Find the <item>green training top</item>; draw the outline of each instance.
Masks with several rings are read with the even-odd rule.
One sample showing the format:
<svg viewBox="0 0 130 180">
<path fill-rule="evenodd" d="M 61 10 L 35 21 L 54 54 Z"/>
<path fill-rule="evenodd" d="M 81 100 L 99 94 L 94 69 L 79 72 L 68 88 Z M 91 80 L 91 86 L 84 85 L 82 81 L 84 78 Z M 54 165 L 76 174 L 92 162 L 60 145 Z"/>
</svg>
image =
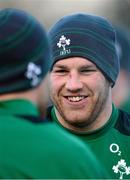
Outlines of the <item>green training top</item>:
<svg viewBox="0 0 130 180">
<path fill-rule="evenodd" d="M 109 174 L 111 179 L 130 179 L 130 116 L 126 113 L 117 109 L 113 104 L 113 110 L 110 118 L 106 124 L 101 128 L 91 132 L 87 133 L 81 133 L 75 134 L 75 136 L 80 138 L 86 145 L 90 144 L 89 145 L 92 151 L 97 157 Z M 54 110 L 54 108 L 50 107 L 48 109 L 48 117 L 52 120 L 53 120 L 63 129 L 62 125 L 59 123 L 56 117 Z M 67 130 L 69 132 L 74 134 L 74 132 Z"/>
<path fill-rule="evenodd" d="M 105 174 L 96 159 L 85 145 L 79 140 L 63 130 L 59 128 L 51 122 L 44 122 L 47 121 L 39 118 L 39 113 L 37 109 L 31 102 L 24 100 L 18 100 L 0 101 L 0 178 L 5 179 L 24 179 L 22 178 L 31 179 L 29 178 L 38 179 L 83 179 L 81 178 L 88 179 L 96 178 L 101 179 L 105 177 Z"/>
</svg>

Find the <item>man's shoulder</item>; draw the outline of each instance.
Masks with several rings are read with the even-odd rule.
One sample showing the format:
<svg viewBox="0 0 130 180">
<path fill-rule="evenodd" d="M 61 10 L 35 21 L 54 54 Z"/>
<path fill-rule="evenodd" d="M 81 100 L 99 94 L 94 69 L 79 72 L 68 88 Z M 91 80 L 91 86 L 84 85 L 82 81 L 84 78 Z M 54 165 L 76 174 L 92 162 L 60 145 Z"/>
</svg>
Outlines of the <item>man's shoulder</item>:
<svg viewBox="0 0 130 180">
<path fill-rule="evenodd" d="M 25 157 L 29 159 L 32 159 L 38 163 L 34 154 L 37 154 L 39 158 L 38 159 L 40 163 L 44 162 L 48 166 L 51 159 L 52 158 L 55 163 L 60 163 L 60 161 L 59 157 L 64 157 L 64 164 L 67 165 L 67 163 L 74 163 L 75 160 L 78 156 L 78 162 L 74 165 L 77 167 L 73 169 L 75 169 L 79 166 L 79 162 L 81 161 L 83 166 L 85 165 L 84 161 L 85 157 L 91 163 L 95 163 L 96 160 L 94 158 L 92 154 L 89 149 L 84 144 L 84 143 L 77 138 L 58 127 L 55 123 L 51 122 L 50 122 L 35 124 L 31 122 L 25 121 L 15 117 L 15 118 L 7 116 L 5 118 L 6 120 L 4 124 L 3 132 L 0 136 L 1 145 L 2 149 L 9 149 L 10 154 L 12 153 L 11 158 L 13 163 L 13 158 L 14 158 L 16 162 L 22 162 Z M 2 151 L 3 156 L 9 157 L 11 155 L 5 153 L 7 152 L 6 151 Z M 21 158 L 15 158 L 17 157 L 17 153 L 21 153 Z M 26 146 L 26 156 L 25 154 L 24 149 Z M 15 148 L 16 153 L 14 154 L 13 152 Z M 6 142 L 11 142 L 9 143 Z"/>
<path fill-rule="evenodd" d="M 117 121 L 115 125 L 115 128 L 121 133 L 125 135 L 130 136 L 130 114 L 129 114 L 126 112 L 120 109 L 119 110 L 119 116 Z"/>
<path fill-rule="evenodd" d="M 55 149 L 57 143 L 58 145 L 62 149 L 62 153 L 63 152 L 67 151 L 64 149 L 68 148 L 74 150 L 75 148 L 80 149 L 81 147 L 83 148 L 84 146 L 80 141 L 79 139 L 75 137 L 71 134 L 67 133 L 64 129 L 58 128 L 58 127 L 55 123 L 47 121 L 47 119 L 43 120 L 43 122 L 36 123 L 29 120 L 25 118 L 21 117 L 6 115 L 2 115 L 1 118 L 0 125 L 1 133 L 3 132 L 3 135 L 1 134 L 0 139 L 3 139 L 6 145 L 6 142 L 9 138 L 13 145 L 14 142 L 14 146 L 21 147 L 15 142 L 20 142 L 21 145 L 27 144 L 26 145 L 29 149 L 29 146 L 33 147 L 35 147 L 37 143 L 37 148 L 39 145 L 39 148 L 44 150 L 45 145 L 48 146 L 53 147 L 51 148 Z M 29 144 L 26 142 L 30 142 Z M 65 146 L 64 147 L 64 148 L 61 147 Z M 6 131 L 6 135 L 5 133 Z"/>
<path fill-rule="evenodd" d="M 7 171 L 6 168 L 7 167 L 11 168 L 12 174 L 17 176 L 17 172 L 24 173 L 17 177 L 23 177 L 23 174 L 30 173 L 31 171 L 31 177 L 40 179 L 41 178 L 51 179 L 54 178 L 64 179 L 68 178 L 72 179 L 74 177 L 78 179 L 93 178 L 97 177 L 102 178 L 102 173 L 97 169 L 100 167 L 98 162 L 91 152 L 81 141 L 65 132 L 54 124 L 50 122 L 43 124 L 33 125 L 33 123 L 27 123 L 21 124 L 21 128 L 14 123 L 13 127 L 8 127 L 0 136 L 0 153 L 4 158 L 0 158 L 0 165 L 4 163 L 5 172 Z M 94 166 L 93 173 L 90 168 Z M 24 167 L 21 165 L 26 161 Z M 104 172 L 104 176 L 106 175 Z"/>
</svg>

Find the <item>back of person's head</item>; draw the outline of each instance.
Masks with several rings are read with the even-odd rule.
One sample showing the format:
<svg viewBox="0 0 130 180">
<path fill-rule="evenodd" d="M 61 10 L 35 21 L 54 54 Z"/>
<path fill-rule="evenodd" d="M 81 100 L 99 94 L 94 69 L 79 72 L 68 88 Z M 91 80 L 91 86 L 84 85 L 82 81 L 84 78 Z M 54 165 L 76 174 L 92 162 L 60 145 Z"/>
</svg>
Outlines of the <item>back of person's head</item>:
<svg viewBox="0 0 130 180">
<path fill-rule="evenodd" d="M 0 74 L 1 72 L 0 79 L 0 95 L 11 93 L 27 91 L 35 88 L 40 85 L 47 73 L 49 69 L 51 64 L 50 55 L 50 48 L 48 39 L 44 27 L 40 24 L 36 18 L 22 10 L 10 8 L 0 10 Z"/>
<path fill-rule="evenodd" d="M 49 35 L 50 40 L 52 48 L 52 52 L 53 64 L 59 60 L 71 57 L 82 57 L 88 59 L 94 63 L 96 64 L 96 65 L 101 71 L 108 80 L 114 85 L 118 75 L 119 69 L 119 65 L 118 58 L 115 46 L 115 31 L 113 27 L 109 21 L 102 17 L 94 15 L 82 13 L 76 13 L 64 17 L 59 20 L 55 25 L 50 28 Z"/>
<path fill-rule="evenodd" d="M 126 71 L 128 73 L 130 73 L 130 32 L 128 32 L 128 30 L 124 27 L 119 26 L 115 26 L 116 32 L 116 46 L 119 58 L 120 64 L 120 69 Z"/>
<path fill-rule="evenodd" d="M 113 101 L 116 105 L 117 106 L 126 111 L 130 112 L 130 33 L 123 25 L 123 27 L 118 25 L 117 27 L 115 24 L 116 36 L 116 48 L 118 55 L 120 63 L 120 71 L 118 76 L 117 81 L 113 89 L 112 94 Z"/>
</svg>

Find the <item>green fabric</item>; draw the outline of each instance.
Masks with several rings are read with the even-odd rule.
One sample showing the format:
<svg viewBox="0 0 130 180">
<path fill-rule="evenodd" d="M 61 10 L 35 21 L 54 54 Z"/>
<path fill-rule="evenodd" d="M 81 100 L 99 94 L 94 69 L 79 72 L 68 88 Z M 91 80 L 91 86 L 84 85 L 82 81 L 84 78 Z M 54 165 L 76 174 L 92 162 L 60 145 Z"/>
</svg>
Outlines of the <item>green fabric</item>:
<svg viewBox="0 0 130 180">
<path fill-rule="evenodd" d="M 0 115 L 11 115 L 9 116 L 16 115 L 30 115 L 39 116 L 39 112 L 36 106 L 29 101 L 28 101 L 21 99 L 16 99 L 16 100 L 0 101 Z"/>
<path fill-rule="evenodd" d="M 123 175 L 123 179 L 130 179 L 130 136 L 125 136 L 127 135 L 122 134 L 114 127 L 118 119 L 118 110 L 113 104 L 113 110 L 110 118 L 106 124 L 101 128 L 95 131 L 93 131 L 89 133 L 79 134 L 75 134 L 75 136 L 82 140 L 86 145 L 89 145 L 92 151 L 97 157 L 100 161 L 101 163 L 106 169 L 109 174 L 111 179 L 120 179 Z M 51 112 L 51 116 L 58 126 L 62 127 L 58 122 L 53 108 Z M 71 131 L 71 133 L 73 133 L 74 134 L 75 133 Z M 121 164 L 121 166 L 117 165 Z M 114 171 L 115 168 L 115 173 Z M 120 173 L 119 171 L 120 168 Z"/>
<path fill-rule="evenodd" d="M 88 179 L 102 179 L 106 177 L 105 174 L 99 164 L 89 150 L 83 143 L 72 135 L 59 128 L 53 123 L 33 123 L 29 121 L 18 117 L 18 116 L 23 114 L 28 115 L 33 115 L 38 117 L 39 113 L 36 107 L 28 101 L 19 99 L 17 100 L 1 101 L 0 104 L 0 178 L 5 179 L 20 179 L 24 178 L 28 179 L 32 178 L 37 179 L 69 179 Z"/>
</svg>

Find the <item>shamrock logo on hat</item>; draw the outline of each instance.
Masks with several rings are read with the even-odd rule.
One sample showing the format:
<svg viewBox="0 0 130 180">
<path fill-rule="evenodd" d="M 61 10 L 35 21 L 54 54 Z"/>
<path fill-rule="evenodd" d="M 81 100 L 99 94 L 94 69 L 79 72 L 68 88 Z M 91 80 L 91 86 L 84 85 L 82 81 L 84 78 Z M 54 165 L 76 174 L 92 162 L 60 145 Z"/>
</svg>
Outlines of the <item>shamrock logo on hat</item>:
<svg viewBox="0 0 130 180">
<path fill-rule="evenodd" d="M 64 52 L 66 50 L 65 47 L 66 45 L 70 45 L 70 39 L 65 39 L 67 38 L 63 35 L 62 35 L 58 43 L 57 42 L 57 46 L 60 47 L 58 48 L 63 47 Z"/>
<path fill-rule="evenodd" d="M 26 75 L 27 78 L 31 80 L 31 84 L 32 86 L 36 86 L 39 82 L 40 80 L 38 76 L 42 73 L 40 72 L 42 72 L 40 67 L 31 62 L 30 62 L 27 67 L 27 71 L 25 75 Z"/>
</svg>

